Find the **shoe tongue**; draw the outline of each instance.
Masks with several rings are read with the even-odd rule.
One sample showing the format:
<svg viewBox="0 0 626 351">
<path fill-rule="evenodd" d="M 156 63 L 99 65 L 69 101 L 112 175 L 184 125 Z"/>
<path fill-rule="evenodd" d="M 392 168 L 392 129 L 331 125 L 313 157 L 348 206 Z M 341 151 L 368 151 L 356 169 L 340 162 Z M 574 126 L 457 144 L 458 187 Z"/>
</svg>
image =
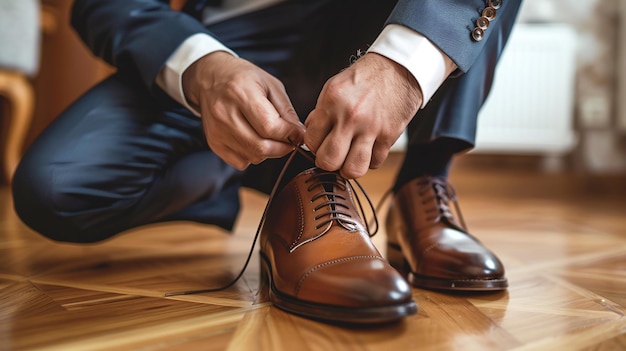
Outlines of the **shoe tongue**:
<svg viewBox="0 0 626 351">
<path fill-rule="evenodd" d="M 337 176 L 333 174 L 327 174 L 320 177 L 323 182 L 323 186 L 325 191 L 333 194 L 335 193 L 335 188 L 337 180 Z M 336 211 L 337 207 L 335 203 L 330 203 L 329 206 L 331 210 L 332 211 Z M 326 195 L 327 199 L 331 201 L 335 200 L 335 196 L 333 195 Z"/>
<path fill-rule="evenodd" d="M 325 191 L 333 193 L 335 189 L 335 184 L 337 180 L 337 176 L 333 174 L 325 174 L 321 176 L 320 177 L 320 181 L 321 179 Z M 332 197 L 332 195 L 328 195 L 328 197 Z"/>
<path fill-rule="evenodd" d="M 297 176 L 316 166 L 309 158 L 308 158 L 299 152 L 295 151 L 296 153 L 290 163 L 287 167 L 280 183 L 278 187 L 279 192 L 287 184 Z M 300 151 L 312 157 L 310 152 L 304 151 Z"/>
</svg>

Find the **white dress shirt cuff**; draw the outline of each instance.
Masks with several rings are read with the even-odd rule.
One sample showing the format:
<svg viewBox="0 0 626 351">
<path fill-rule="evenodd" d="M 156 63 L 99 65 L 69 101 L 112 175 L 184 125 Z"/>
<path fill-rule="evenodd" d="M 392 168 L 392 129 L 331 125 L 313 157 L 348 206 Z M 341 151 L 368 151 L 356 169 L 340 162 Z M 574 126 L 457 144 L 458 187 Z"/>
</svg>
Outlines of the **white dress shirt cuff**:
<svg viewBox="0 0 626 351">
<path fill-rule="evenodd" d="M 422 108 L 426 106 L 427 103 L 445 80 L 457 67 L 452 60 L 424 36 L 409 28 L 398 24 L 388 24 L 368 50 L 368 52 L 374 52 L 384 56 L 392 60 L 405 67 L 416 79 L 421 89 L 423 97 Z"/>
<path fill-rule="evenodd" d="M 210 53 L 218 51 L 225 51 L 237 56 L 234 52 L 209 35 L 203 33 L 199 33 L 191 36 L 184 41 L 169 58 L 163 68 L 159 73 L 156 79 L 156 84 L 167 93 L 172 98 L 187 108 L 197 116 L 200 116 L 200 112 L 190 106 L 185 97 L 182 85 L 182 77 L 185 70 L 200 58 Z"/>
</svg>

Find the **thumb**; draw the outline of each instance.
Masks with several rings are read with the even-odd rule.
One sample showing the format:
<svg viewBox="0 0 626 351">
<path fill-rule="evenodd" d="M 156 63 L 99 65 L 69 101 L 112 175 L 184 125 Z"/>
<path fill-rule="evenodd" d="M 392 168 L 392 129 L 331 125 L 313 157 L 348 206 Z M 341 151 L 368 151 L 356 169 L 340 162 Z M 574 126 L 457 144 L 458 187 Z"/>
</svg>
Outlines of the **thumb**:
<svg viewBox="0 0 626 351">
<path fill-rule="evenodd" d="M 294 121 L 290 119 L 284 119 L 290 126 L 287 136 L 288 140 L 287 141 L 294 146 L 298 146 L 304 143 L 305 128 L 303 124 L 297 119 Z"/>
<path fill-rule="evenodd" d="M 303 143 L 305 131 L 306 129 L 304 125 L 300 120 L 284 88 L 278 90 L 271 89 L 267 98 L 273 104 L 281 119 L 287 122 L 285 126 L 286 130 L 284 135 L 286 135 L 287 142 L 295 145 L 299 145 Z"/>
</svg>

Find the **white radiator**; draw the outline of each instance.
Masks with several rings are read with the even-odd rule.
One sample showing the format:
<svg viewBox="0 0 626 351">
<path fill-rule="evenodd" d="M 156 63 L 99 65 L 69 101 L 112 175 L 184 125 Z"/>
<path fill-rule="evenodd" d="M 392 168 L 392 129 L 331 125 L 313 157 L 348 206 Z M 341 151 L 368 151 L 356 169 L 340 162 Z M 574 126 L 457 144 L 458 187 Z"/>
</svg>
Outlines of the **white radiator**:
<svg viewBox="0 0 626 351">
<path fill-rule="evenodd" d="M 530 24 L 518 23 L 514 29 L 500 60 L 490 94 L 479 115 L 475 152 L 486 153 L 531 154 L 554 156 L 563 155 L 575 146 L 577 139 L 573 129 L 574 112 L 574 90 L 576 37 L 570 26 L 558 24 Z M 406 144 L 405 134 L 394 146 L 393 150 L 403 150 Z"/>
<path fill-rule="evenodd" d="M 475 152 L 559 155 L 566 153 L 575 146 L 577 139 L 573 130 L 574 110 L 576 37 L 570 26 L 557 24 L 528 24 L 518 23 L 512 33 L 496 71 L 496 76 L 490 95 L 479 114 L 478 127 Z"/>
</svg>

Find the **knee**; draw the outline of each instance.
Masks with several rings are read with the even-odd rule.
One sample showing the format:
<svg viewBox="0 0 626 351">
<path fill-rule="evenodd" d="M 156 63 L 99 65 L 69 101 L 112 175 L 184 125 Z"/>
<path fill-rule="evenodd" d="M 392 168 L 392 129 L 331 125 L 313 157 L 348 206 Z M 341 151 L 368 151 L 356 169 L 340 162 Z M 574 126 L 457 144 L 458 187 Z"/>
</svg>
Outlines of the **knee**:
<svg viewBox="0 0 626 351">
<path fill-rule="evenodd" d="M 82 184 L 72 184 L 73 177 L 59 180 L 54 178 L 54 166 L 49 164 L 40 164 L 31 160 L 25 159 L 20 164 L 15 173 L 12 186 L 12 193 L 15 212 L 24 223 L 40 234 L 54 241 L 81 243 L 89 243 L 99 241 L 111 236 L 103 233 L 92 223 L 85 221 L 85 213 L 89 213 L 91 204 L 68 200 L 67 195 L 80 188 Z"/>
<path fill-rule="evenodd" d="M 22 221 L 32 227 L 37 226 L 38 218 L 45 217 L 43 209 L 49 208 L 47 192 L 49 185 L 49 170 L 44 167 L 38 167 L 30 163 L 23 159 L 16 170 L 13 177 L 12 188 L 13 203 L 15 211 Z"/>
</svg>

